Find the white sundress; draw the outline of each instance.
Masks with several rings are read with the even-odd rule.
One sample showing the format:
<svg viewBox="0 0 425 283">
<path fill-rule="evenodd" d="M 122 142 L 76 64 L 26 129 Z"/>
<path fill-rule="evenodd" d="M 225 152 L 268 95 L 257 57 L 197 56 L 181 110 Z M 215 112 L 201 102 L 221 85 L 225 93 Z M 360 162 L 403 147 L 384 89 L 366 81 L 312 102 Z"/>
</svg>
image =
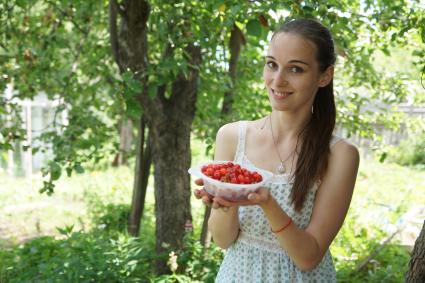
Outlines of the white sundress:
<svg viewBox="0 0 425 283">
<path fill-rule="evenodd" d="M 276 237 L 270 230 L 269 223 L 262 210 L 259 206 L 240 206 L 239 211 L 240 232 L 236 241 L 228 248 L 216 278 L 216 282 L 230 283 L 235 282 L 256 282 L 260 283 L 279 282 L 288 282 L 305 283 L 309 282 L 326 283 L 336 282 L 336 273 L 329 249 L 325 254 L 322 260 L 314 270 L 308 271 L 300 271 L 283 248 L 279 244 Z M 272 180 L 265 184 L 281 207 L 292 219 L 299 228 L 304 229 L 309 225 L 317 188 L 317 184 L 308 193 L 302 209 L 298 214 L 290 202 L 290 192 L 293 183 L 287 181 L 287 176 L 281 175 L 275 175 Z M 245 155 L 245 142 L 247 122 L 242 120 L 239 124 L 239 138 L 235 157 L 235 161 L 244 164 L 252 164 Z M 334 144 L 342 138 L 333 136 L 330 146 Z"/>
</svg>

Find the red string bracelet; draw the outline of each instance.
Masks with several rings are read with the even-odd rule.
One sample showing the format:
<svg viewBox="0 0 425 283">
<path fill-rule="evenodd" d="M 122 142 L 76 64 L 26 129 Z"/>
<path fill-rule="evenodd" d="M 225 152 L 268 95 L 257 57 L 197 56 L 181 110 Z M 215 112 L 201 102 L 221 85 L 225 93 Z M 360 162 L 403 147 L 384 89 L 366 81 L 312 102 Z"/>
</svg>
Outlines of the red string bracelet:
<svg viewBox="0 0 425 283">
<path fill-rule="evenodd" d="M 270 227 L 271 232 L 276 234 L 279 233 L 285 229 L 292 223 L 292 219 L 290 217 L 289 220 L 287 224 L 286 224 L 281 228 L 275 231 L 271 228 Z"/>
</svg>

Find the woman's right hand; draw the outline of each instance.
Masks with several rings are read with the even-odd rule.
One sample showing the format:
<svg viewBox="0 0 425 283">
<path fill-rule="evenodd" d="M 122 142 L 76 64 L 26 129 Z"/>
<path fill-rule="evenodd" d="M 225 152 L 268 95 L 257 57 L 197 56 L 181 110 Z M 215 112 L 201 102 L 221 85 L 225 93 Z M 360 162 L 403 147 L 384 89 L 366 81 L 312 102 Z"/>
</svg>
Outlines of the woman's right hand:
<svg viewBox="0 0 425 283">
<path fill-rule="evenodd" d="M 200 189 L 196 189 L 194 190 L 194 194 L 197 199 L 201 199 L 205 205 L 210 206 L 215 209 L 222 209 L 226 212 L 229 207 L 234 206 L 231 201 L 227 201 L 219 197 L 215 197 L 207 192 L 204 188 Z M 201 179 L 196 179 L 195 182 L 198 186 L 203 186 L 204 184 L 203 180 Z"/>
<path fill-rule="evenodd" d="M 214 196 L 211 195 L 203 188 L 199 189 L 195 189 L 194 192 L 195 197 L 202 200 L 204 204 L 209 206 L 212 205 Z M 195 184 L 199 186 L 203 186 L 204 184 L 203 180 L 201 179 L 196 179 L 195 182 Z"/>
</svg>

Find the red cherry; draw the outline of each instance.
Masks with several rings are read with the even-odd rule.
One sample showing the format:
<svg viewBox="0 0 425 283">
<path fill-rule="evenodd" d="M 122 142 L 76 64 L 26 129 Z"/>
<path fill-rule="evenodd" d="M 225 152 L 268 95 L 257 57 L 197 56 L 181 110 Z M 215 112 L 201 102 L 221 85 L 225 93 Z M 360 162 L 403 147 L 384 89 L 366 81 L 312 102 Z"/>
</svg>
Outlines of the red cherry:
<svg viewBox="0 0 425 283">
<path fill-rule="evenodd" d="M 239 164 L 235 164 L 232 162 L 225 162 L 227 163 L 215 164 L 208 164 L 201 167 L 202 173 L 206 175 L 222 182 L 228 183 L 239 184 L 251 184 L 261 182 L 263 178 L 258 172 L 254 171 L 252 172 L 246 168 L 242 168 Z"/>
<path fill-rule="evenodd" d="M 202 173 L 205 173 L 208 167 L 209 166 L 204 165 L 204 167 L 203 165 L 201 169 Z"/>
</svg>

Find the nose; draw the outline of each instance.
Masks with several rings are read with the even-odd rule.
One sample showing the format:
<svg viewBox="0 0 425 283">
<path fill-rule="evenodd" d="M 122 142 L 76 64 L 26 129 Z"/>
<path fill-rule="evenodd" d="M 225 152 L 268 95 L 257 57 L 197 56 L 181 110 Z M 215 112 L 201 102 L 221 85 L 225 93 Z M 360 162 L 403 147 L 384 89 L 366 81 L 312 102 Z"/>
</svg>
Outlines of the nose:
<svg viewBox="0 0 425 283">
<path fill-rule="evenodd" d="M 276 87 L 285 86 L 289 83 L 288 82 L 285 75 L 283 70 L 278 70 L 280 71 L 275 72 L 273 77 L 274 83 Z"/>
</svg>

